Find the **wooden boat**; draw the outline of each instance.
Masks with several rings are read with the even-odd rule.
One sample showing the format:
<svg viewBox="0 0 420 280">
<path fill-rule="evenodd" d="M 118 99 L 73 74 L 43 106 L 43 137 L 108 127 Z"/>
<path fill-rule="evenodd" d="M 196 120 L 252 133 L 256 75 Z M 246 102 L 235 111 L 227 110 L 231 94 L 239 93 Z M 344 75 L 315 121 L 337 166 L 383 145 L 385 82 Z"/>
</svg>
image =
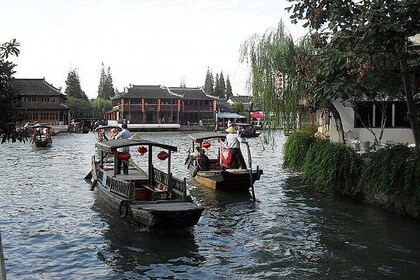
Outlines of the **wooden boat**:
<svg viewBox="0 0 420 280">
<path fill-rule="evenodd" d="M 52 143 L 51 132 L 52 134 L 52 127 L 48 125 L 44 124 L 36 124 L 32 126 L 31 125 L 33 137 L 32 138 L 32 142 L 34 146 L 39 147 L 51 147 Z"/>
<path fill-rule="evenodd" d="M 189 136 L 192 141 L 192 150 L 190 150 L 185 163 L 186 164 L 192 178 L 193 178 L 192 183 L 196 182 L 200 186 L 202 186 L 217 190 L 248 190 L 253 187 L 256 180 L 259 180 L 263 171 L 257 165 L 257 169 L 252 169 L 252 161 L 249 146 L 247 142 L 242 143 L 246 145 L 248 152 L 248 169 L 242 169 L 226 168 L 222 166 L 222 158 L 226 148 L 225 148 L 223 143 L 227 134 L 220 132 L 201 132 L 203 133 L 190 134 Z M 191 151 L 195 151 L 198 146 L 199 151 L 204 148 L 209 150 L 211 146 L 216 148 L 217 157 L 209 158 L 209 166 L 208 170 L 202 170 L 199 163 L 199 156 Z"/>
<path fill-rule="evenodd" d="M 202 213 L 203 208 L 195 204 L 187 193 L 186 180 L 181 180 L 173 176 L 171 172 L 171 152 L 178 151 L 176 147 L 145 140 L 129 139 L 119 139 L 95 143 L 100 155 L 92 157 L 92 188 L 96 188 L 99 199 L 109 208 L 124 218 L 130 219 L 149 228 L 158 229 L 165 229 L 186 228 L 194 226 L 198 221 Z M 147 170 L 143 170 L 132 158 L 126 159 L 130 165 L 128 175 L 122 174 L 117 174 L 117 158 L 128 154 L 116 152 L 121 147 L 137 147 L 137 151 L 142 154 L 146 153 L 147 157 L 137 157 L 145 159 L 143 164 L 147 164 Z M 162 160 L 168 160 L 167 173 L 154 166 L 152 162 L 154 149 L 162 150 L 157 156 Z"/>
<path fill-rule="evenodd" d="M 257 137 L 261 134 L 261 130 L 254 126 L 248 123 L 233 123 L 232 125 L 238 129 L 239 131 L 240 136 L 244 138 L 248 138 Z"/>
</svg>

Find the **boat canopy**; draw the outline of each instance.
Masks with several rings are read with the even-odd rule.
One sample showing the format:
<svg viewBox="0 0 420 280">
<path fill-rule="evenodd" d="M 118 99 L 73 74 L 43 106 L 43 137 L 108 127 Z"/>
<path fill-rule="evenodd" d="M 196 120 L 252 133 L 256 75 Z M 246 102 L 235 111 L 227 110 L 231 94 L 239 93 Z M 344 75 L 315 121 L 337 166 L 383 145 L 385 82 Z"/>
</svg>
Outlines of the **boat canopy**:
<svg viewBox="0 0 420 280">
<path fill-rule="evenodd" d="M 220 132 L 203 132 L 199 133 L 189 134 L 189 136 L 193 141 L 210 139 L 214 138 L 218 138 L 225 139 L 227 134 L 228 133 Z"/>
<path fill-rule="evenodd" d="M 172 151 L 176 152 L 177 151 L 177 147 L 159 143 L 147 140 L 139 139 L 134 140 L 132 139 L 115 139 L 117 140 L 112 140 L 100 142 L 96 143 L 96 146 L 99 150 L 107 152 L 112 152 L 116 150 L 118 148 L 134 146 L 149 146 L 153 147 L 153 146 Z"/>
<path fill-rule="evenodd" d="M 36 124 L 30 127 L 35 128 L 47 128 L 51 129 L 52 127 L 50 125 L 44 124 Z"/>
<path fill-rule="evenodd" d="M 99 126 L 94 130 L 97 131 L 101 129 L 108 130 L 110 130 L 114 128 L 118 130 L 122 130 L 122 128 L 118 126 L 110 125 L 101 125 Z"/>
<path fill-rule="evenodd" d="M 217 113 L 217 118 L 230 119 L 245 119 L 246 117 L 242 115 L 236 114 L 238 113 L 224 112 L 219 112 L 221 113 Z"/>
</svg>

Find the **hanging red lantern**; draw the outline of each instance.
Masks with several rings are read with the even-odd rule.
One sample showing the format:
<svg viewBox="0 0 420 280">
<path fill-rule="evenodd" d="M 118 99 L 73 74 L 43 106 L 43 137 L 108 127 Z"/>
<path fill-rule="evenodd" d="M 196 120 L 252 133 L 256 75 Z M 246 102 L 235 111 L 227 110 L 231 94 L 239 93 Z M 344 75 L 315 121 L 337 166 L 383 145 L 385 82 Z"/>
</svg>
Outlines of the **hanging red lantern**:
<svg viewBox="0 0 420 280">
<path fill-rule="evenodd" d="M 169 157 L 169 153 L 162 151 L 156 156 L 161 160 L 165 160 Z"/>
<path fill-rule="evenodd" d="M 211 146 L 210 142 L 207 142 L 207 141 L 203 143 L 202 146 L 202 147 L 207 149 L 208 148 Z"/>
<path fill-rule="evenodd" d="M 120 160 L 126 160 L 126 161 L 130 159 L 131 157 L 130 153 L 119 153 L 118 157 L 119 157 Z"/>
<path fill-rule="evenodd" d="M 142 155 L 146 153 L 147 152 L 147 148 L 143 146 L 139 146 L 137 150 L 138 150 L 138 152 Z"/>
</svg>

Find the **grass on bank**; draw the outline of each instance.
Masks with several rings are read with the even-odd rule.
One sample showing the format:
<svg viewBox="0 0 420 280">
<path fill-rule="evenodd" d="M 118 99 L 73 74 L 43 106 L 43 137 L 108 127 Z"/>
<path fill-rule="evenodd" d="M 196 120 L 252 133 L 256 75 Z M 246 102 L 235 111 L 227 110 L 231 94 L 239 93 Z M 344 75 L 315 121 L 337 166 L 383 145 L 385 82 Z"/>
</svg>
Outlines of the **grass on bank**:
<svg viewBox="0 0 420 280">
<path fill-rule="evenodd" d="M 302 171 L 304 180 L 321 189 L 333 189 L 352 196 L 373 196 L 381 194 L 413 198 L 416 204 L 420 204 L 420 154 L 416 154 L 414 150 L 402 145 L 389 146 L 372 153 L 368 159 L 364 161 L 358 156 L 354 150 L 341 143 L 334 143 L 327 140 L 316 139 L 310 131 L 293 132 L 287 139 L 284 149 L 284 167 L 293 170 Z"/>
</svg>

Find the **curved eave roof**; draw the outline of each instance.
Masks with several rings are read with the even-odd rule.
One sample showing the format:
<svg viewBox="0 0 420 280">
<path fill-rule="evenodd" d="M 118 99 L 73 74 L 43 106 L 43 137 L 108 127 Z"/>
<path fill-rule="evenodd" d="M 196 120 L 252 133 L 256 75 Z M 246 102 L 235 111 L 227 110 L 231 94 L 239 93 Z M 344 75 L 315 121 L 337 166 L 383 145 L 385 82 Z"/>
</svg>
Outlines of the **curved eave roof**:
<svg viewBox="0 0 420 280">
<path fill-rule="evenodd" d="M 155 98 L 166 99 L 179 99 L 179 97 L 172 94 L 165 88 L 161 87 L 160 85 L 156 86 L 141 86 L 135 85 L 131 87 L 126 90 L 128 91 L 115 96 L 113 99 L 128 98 L 150 98 L 157 99 Z"/>
<path fill-rule="evenodd" d="M 56 88 L 52 85 L 45 81 L 45 79 L 22 79 L 16 78 L 11 80 L 11 85 L 19 91 L 22 96 L 60 96 L 67 99 L 65 95 L 61 93 L 59 89 Z"/>
<path fill-rule="evenodd" d="M 169 87 L 170 92 L 172 92 L 178 95 L 184 96 L 183 97 L 184 99 L 199 100 L 214 100 L 214 98 L 209 97 L 202 89 L 196 88 L 175 88 Z"/>
</svg>

